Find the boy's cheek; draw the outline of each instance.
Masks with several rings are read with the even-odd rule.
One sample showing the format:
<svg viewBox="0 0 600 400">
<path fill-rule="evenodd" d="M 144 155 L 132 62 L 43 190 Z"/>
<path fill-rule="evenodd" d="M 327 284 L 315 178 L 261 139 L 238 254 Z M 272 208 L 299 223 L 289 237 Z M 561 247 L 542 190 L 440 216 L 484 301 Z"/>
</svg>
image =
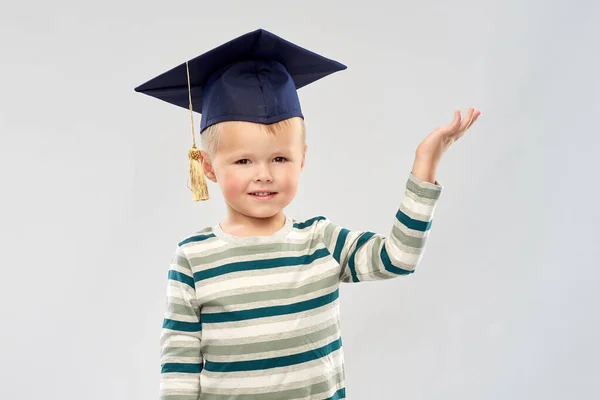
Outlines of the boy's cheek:
<svg viewBox="0 0 600 400">
<path fill-rule="evenodd" d="M 238 196 L 241 194 L 245 194 L 247 189 L 247 184 L 243 177 L 236 175 L 228 175 L 223 177 L 220 183 L 223 188 L 224 195 L 229 197 Z"/>
</svg>

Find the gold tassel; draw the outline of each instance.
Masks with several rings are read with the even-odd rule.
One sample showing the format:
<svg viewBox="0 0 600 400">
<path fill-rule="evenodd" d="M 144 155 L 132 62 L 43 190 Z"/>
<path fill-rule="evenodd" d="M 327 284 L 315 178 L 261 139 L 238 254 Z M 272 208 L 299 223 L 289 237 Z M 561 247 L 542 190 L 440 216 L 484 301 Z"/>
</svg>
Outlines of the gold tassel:
<svg viewBox="0 0 600 400">
<path fill-rule="evenodd" d="M 203 201 L 209 199 L 208 188 L 203 168 L 203 164 L 200 150 L 196 148 L 195 143 L 187 154 L 190 162 L 190 176 L 191 188 L 193 195 L 193 201 Z"/>
<path fill-rule="evenodd" d="M 191 92 L 188 61 L 186 61 L 187 78 L 188 84 L 189 106 L 191 118 L 192 130 L 192 138 L 193 144 L 191 149 L 189 150 L 188 155 L 190 166 L 189 170 L 190 174 L 191 189 L 193 196 L 193 201 L 203 201 L 209 199 L 207 184 L 203 168 L 203 161 L 201 156 L 201 152 L 196 146 L 192 105 Z"/>
</svg>

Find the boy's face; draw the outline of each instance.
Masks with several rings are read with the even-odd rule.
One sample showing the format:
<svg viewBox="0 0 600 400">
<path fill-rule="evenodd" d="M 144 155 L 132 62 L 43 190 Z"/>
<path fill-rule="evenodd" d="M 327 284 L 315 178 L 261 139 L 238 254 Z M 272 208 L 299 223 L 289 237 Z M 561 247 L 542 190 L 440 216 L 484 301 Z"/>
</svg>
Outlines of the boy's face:
<svg viewBox="0 0 600 400">
<path fill-rule="evenodd" d="M 218 146 L 211 160 L 205 163 L 205 173 L 208 179 L 219 184 L 230 212 L 237 216 L 257 218 L 270 218 L 281 212 L 295 198 L 300 173 L 304 166 L 306 148 L 302 140 L 302 126 L 299 118 L 293 118 L 289 125 L 285 125 L 274 134 L 269 132 L 261 125 L 240 121 L 228 121 L 220 124 Z M 262 198 L 250 193 L 258 191 L 275 192 L 270 196 Z"/>
</svg>

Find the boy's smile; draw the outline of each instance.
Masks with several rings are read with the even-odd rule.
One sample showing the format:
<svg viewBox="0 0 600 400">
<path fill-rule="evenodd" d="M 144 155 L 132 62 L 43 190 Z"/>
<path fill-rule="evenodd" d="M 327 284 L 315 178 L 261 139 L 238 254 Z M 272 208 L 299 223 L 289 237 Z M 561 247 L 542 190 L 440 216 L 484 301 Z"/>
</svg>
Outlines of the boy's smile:
<svg viewBox="0 0 600 400">
<path fill-rule="evenodd" d="M 266 192 L 262 191 L 264 192 L 256 192 L 248 193 L 251 195 L 256 198 L 262 200 L 266 200 L 271 199 L 278 193 L 276 192 Z"/>
</svg>

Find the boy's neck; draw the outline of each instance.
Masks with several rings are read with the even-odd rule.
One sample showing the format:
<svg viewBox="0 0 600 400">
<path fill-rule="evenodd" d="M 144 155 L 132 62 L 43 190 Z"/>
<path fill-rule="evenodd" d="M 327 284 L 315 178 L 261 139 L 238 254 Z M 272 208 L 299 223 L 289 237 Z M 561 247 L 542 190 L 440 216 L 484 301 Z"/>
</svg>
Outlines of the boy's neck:
<svg viewBox="0 0 600 400">
<path fill-rule="evenodd" d="M 219 224 L 222 231 L 230 235 L 242 237 L 255 236 L 270 236 L 284 227 L 286 221 L 286 217 L 282 210 L 272 217 L 260 218 L 250 217 L 236 212 L 232 210 L 229 210 L 229 215 Z"/>
</svg>

